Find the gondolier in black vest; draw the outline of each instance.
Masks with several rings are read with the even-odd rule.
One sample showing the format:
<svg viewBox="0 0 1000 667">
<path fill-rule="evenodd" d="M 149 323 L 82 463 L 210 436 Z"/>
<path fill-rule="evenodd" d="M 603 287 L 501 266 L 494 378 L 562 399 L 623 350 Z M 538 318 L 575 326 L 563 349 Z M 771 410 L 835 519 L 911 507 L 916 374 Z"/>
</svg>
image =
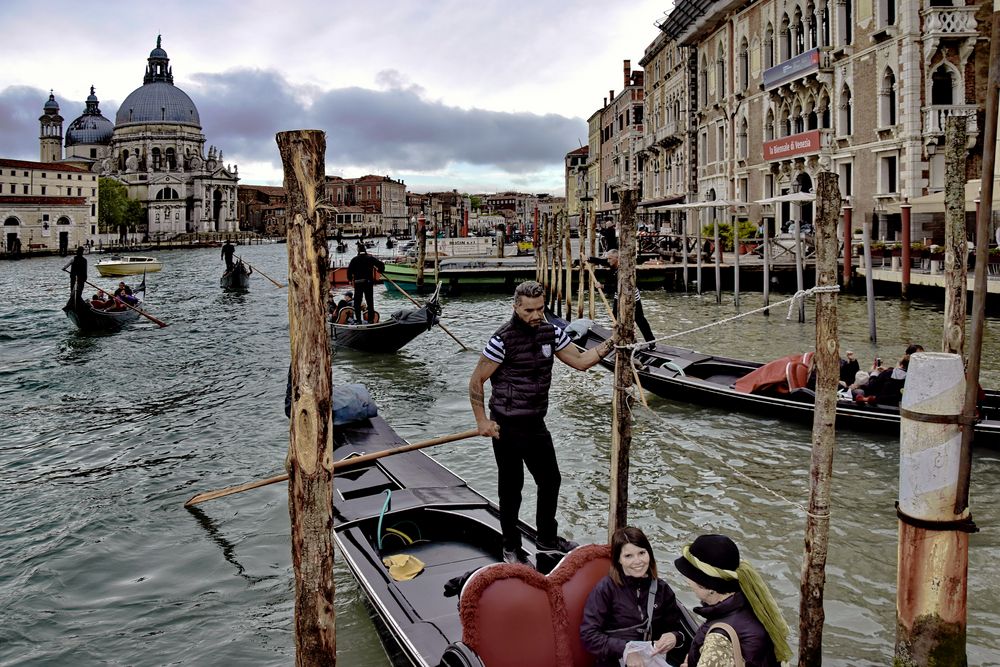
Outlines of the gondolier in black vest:
<svg viewBox="0 0 1000 667">
<path fill-rule="evenodd" d="M 375 270 L 384 271 L 385 267 L 383 262 L 376 258 L 369 255 L 363 242 L 359 242 L 357 248 L 357 256 L 350 261 L 347 270 L 347 278 L 352 283 L 354 290 L 354 306 L 356 322 L 360 323 L 362 319 L 362 300 L 366 301 L 368 306 L 367 315 L 367 323 L 373 323 L 375 315 L 375 310 L 373 298 L 373 290 L 375 279 Z"/>
<path fill-rule="evenodd" d="M 543 288 L 537 281 L 526 281 L 517 287 L 514 295 L 513 316 L 488 341 L 469 382 L 470 401 L 480 435 L 492 438 L 494 453 L 498 468 L 498 490 L 501 525 L 503 534 L 503 559 L 508 562 L 526 561 L 521 549 L 521 535 L 517 524 L 526 467 L 536 482 L 538 491 L 536 523 L 539 550 L 565 552 L 578 545 L 557 535 L 556 509 L 561 478 L 552 440 L 544 422 L 547 409 L 554 356 L 577 370 L 587 370 L 612 351 L 614 344 L 612 338 L 584 353 L 572 344 L 564 331 L 545 320 Z M 487 379 L 491 382 L 490 413 L 487 418 L 484 402 L 484 386 Z"/>
<path fill-rule="evenodd" d="M 233 258 L 235 251 L 235 247 L 231 244 L 230 239 L 227 238 L 221 250 L 221 257 L 226 263 L 226 274 L 231 273 L 234 267 Z"/>
<path fill-rule="evenodd" d="M 86 282 L 87 274 L 87 261 L 84 255 L 84 247 L 78 246 L 73 260 L 64 266 L 62 270 L 70 269 L 71 292 L 74 299 L 74 304 L 78 304 L 82 302 L 82 293 Z"/>
<path fill-rule="evenodd" d="M 591 264 L 608 267 L 610 270 L 602 286 L 605 296 L 612 298 L 612 314 L 617 318 L 618 304 L 618 282 L 619 252 L 616 248 L 606 252 L 603 258 L 591 257 L 587 260 Z M 644 339 L 649 345 L 649 349 L 655 348 L 655 337 L 648 322 L 643 314 L 641 295 L 637 286 L 634 293 L 634 320 Z"/>
</svg>

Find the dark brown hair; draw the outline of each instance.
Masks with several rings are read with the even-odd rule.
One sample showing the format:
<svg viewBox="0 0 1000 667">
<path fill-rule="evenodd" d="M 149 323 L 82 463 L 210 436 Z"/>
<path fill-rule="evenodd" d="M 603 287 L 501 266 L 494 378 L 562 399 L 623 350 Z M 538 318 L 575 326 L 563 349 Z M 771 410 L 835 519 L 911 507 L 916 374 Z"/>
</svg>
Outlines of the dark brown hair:
<svg viewBox="0 0 1000 667">
<path fill-rule="evenodd" d="M 656 562 L 654 554 L 648 539 L 641 529 L 630 526 L 616 530 L 612 536 L 611 545 L 611 566 L 609 575 L 614 582 L 619 585 L 624 585 L 624 574 L 620 562 L 621 552 L 626 544 L 631 544 L 645 550 L 649 557 L 649 574 L 653 579 L 658 577 Z"/>
</svg>

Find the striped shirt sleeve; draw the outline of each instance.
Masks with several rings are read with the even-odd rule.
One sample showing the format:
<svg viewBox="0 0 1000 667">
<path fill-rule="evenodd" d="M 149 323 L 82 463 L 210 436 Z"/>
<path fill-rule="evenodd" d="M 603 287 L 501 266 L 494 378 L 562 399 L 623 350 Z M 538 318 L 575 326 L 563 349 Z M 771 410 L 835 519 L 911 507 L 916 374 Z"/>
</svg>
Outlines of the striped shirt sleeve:
<svg viewBox="0 0 1000 667">
<path fill-rule="evenodd" d="M 505 357 L 505 353 L 503 341 L 499 336 L 494 335 L 494 336 L 490 338 L 482 352 L 483 356 L 492 361 L 498 364 L 502 364 Z"/>
<path fill-rule="evenodd" d="M 571 341 L 567 333 L 561 328 L 555 325 L 555 334 L 556 340 L 555 351 L 557 352 L 565 348 Z"/>
</svg>

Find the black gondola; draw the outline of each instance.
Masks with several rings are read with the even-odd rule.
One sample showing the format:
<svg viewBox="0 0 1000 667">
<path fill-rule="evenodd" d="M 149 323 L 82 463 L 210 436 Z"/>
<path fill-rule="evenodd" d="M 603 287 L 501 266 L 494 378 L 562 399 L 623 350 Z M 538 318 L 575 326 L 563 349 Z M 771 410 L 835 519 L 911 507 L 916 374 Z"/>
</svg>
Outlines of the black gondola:
<svg viewBox="0 0 1000 667">
<path fill-rule="evenodd" d="M 394 663 L 434 667 L 479 667 L 490 662 L 489 650 L 499 644 L 511 645 L 509 617 L 496 626 L 485 625 L 479 632 L 491 634 L 489 641 L 480 642 L 481 658 L 467 626 L 463 632 L 462 615 L 478 613 L 478 606 L 488 607 L 487 596 L 477 597 L 475 593 L 494 577 L 524 577 L 530 585 L 491 591 L 492 596 L 507 594 L 501 614 L 527 607 L 525 616 L 537 611 L 537 585 L 560 586 L 569 623 L 559 641 L 574 642 L 573 655 L 580 656 L 579 621 L 587 594 L 608 571 L 610 550 L 605 546 L 581 546 L 564 559 L 561 554 L 538 553 L 535 529 L 521 522 L 524 551 L 540 572 L 523 565 L 501 564 L 502 537 L 497 506 L 422 451 L 409 451 L 338 471 L 334 486 L 334 541 L 375 611 L 381 636 L 389 635 L 399 647 L 388 646 Z M 406 445 L 380 416 L 335 428 L 334 459 L 340 460 Z M 419 574 L 409 580 L 397 580 L 383 558 L 419 559 Z M 542 664 L 531 642 L 541 634 L 534 631 L 531 638 L 521 636 L 515 649 L 535 658 L 532 664 Z M 550 664 L 593 664 L 583 659 Z M 689 634 L 693 632 L 692 618 L 686 616 Z M 480 620 L 488 616 L 489 610 L 483 610 Z"/>
<path fill-rule="evenodd" d="M 440 286 L 421 308 L 400 310 L 392 314 L 388 319 L 370 324 L 353 324 L 339 323 L 332 318 L 328 318 L 331 345 L 337 348 L 347 348 L 362 352 L 389 353 L 396 352 L 419 335 L 428 330 L 437 323 L 441 309 L 438 299 Z M 350 307 L 341 311 L 339 319 L 346 319 L 351 313 Z"/>
<path fill-rule="evenodd" d="M 224 273 L 220 279 L 220 287 L 229 290 L 244 290 L 249 289 L 250 281 L 250 277 L 253 269 L 244 264 L 242 260 L 237 260 L 232 270 Z"/>
<path fill-rule="evenodd" d="M 667 399 L 719 408 L 731 412 L 746 412 L 756 415 L 769 416 L 812 424 L 814 410 L 814 392 L 806 387 L 794 387 L 786 394 L 743 393 L 733 388 L 736 381 L 765 364 L 705 354 L 691 350 L 658 343 L 654 350 L 641 350 L 636 353 L 637 373 L 643 388 Z M 850 400 L 838 400 L 836 426 L 853 430 L 899 434 L 900 418 L 898 405 L 860 404 Z M 1000 445 L 1000 391 L 986 391 L 980 409 L 983 419 L 975 425 L 975 440 L 977 444 Z M 588 349 L 599 345 L 612 334 L 607 328 L 594 324 L 574 340 L 579 347 Z M 574 334 L 590 321 L 580 320 L 581 325 L 572 325 L 569 330 Z M 604 366 L 614 369 L 613 354 L 602 361 Z M 549 314 L 549 320 L 560 326 L 566 326 L 566 322 Z"/>
<path fill-rule="evenodd" d="M 343 253 L 347 251 L 348 247 L 347 243 L 343 241 L 338 241 L 336 245 L 336 253 Z"/>
<path fill-rule="evenodd" d="M 124 306 L 114 310 L 106 310 L 94 307 L 89 299 L 76 302 L 74 297 L 70 297 L 63 309 L 69 319 L 84 333 L 109 333 L 118 331 L 125 325 L 135 321 L 140 317 L 138 311 Z M 146 287 L 144 275 L 141 285 L 133 289 L 132 295 L 138 300 L 133 306 L 141 308 Z"/>
</svg>

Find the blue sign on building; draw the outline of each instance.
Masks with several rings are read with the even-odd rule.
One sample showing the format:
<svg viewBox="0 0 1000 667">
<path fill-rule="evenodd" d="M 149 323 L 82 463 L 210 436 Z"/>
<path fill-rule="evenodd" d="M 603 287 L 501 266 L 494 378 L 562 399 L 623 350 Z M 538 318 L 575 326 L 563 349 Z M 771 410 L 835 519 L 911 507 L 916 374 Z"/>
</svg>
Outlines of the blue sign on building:
<svg viewBox="0 0 1000 667">
<path fill-rule="evenodd" d="M 778 65 L 766 70 L 763 75 L 764 88 L 769 89 L 819 69 L 820 57 L 820 52 L 817 47 L 798 55 Z"/>
</svg>

